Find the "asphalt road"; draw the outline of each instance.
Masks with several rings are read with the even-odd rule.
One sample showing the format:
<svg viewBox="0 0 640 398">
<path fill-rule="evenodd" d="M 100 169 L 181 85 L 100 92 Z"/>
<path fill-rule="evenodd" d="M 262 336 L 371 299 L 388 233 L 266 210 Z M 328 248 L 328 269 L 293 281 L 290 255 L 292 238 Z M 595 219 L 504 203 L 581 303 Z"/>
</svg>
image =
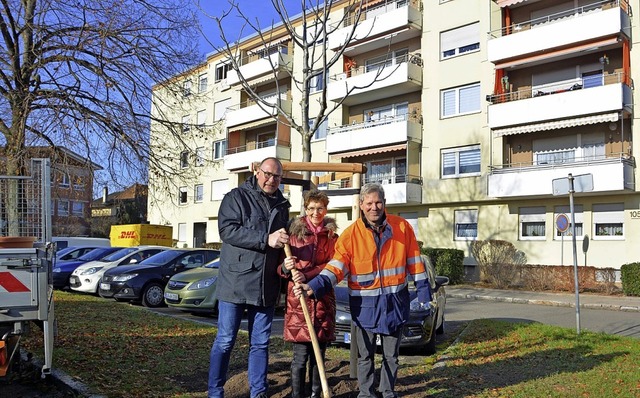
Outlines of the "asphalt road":
<svg viewBox="0 0 640 398">
<path fill-rule="evenodd" d="M 577 317 L 575 308 L 529 304 L 521 304 L 504 302 L 448 297 L 446 308 L 446 321 L 468 321 L 476 319 L 491 319 L 512 321 L 535 322 L 568 328 L 577 329 Z M 580 330 L 587 330 L 597 332 L 603 332 L 608 334 L 640 338 L 640 315 L 636 312 L 631 312 L 581 308 L 580 313 Z"/>
</svg>

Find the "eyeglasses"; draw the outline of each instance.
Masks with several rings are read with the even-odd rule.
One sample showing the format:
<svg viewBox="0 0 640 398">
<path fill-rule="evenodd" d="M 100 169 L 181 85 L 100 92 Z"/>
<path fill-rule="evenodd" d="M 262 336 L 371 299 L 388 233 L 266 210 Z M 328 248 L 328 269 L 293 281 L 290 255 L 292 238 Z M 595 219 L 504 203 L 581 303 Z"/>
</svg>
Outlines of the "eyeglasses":
<svg viewBox="0 0 640 398">
<path fill-rule="evenodd" d="M 311 213 L 316 212 L 322 213 L 327 209 L 323 207 L 309 207 L 305 209 Z"/>
<path fill-rule="evenodd" d="M 278 174 L 270 173 L 271 172 L 266 172 L 262 169 L 260 168 L 261 171 L 267 180 L 271 179 L 278 180 L 282 178 L 282 175 Z"/>
</svg>

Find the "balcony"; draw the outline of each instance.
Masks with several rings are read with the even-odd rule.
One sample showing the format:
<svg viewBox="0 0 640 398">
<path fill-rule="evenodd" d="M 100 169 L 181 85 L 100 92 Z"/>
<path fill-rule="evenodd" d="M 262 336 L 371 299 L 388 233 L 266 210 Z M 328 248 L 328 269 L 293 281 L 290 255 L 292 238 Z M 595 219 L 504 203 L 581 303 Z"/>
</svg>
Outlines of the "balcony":
<svg viewBox="0 0 640 398">
<path fill-rule="evenodd" d="M 417 3 L 401 0 L 387 1 L 377 6 L 362 11 L 359 21 L 356 26 L 355 16 L 348 17 L 344 22 L 343 27 L 338 29 L 329 36 L 328 44 L 331 49 L 335 51 L 344 46 L 355 25 L 355 32 L 344 54 L 351 56 L 371 51 L 375 49 L 389 46 L 389 38 L 392 38 L 393 42 L 399 42 L 420 36 L 422 29 L 422 13 Z"/>
<path fill-rule="evenodd" d="M 267 105 L 259 105 L 253 101 L 248 101 L 235 106 L 229 107 L 226 116 L 226 126 L 229 128 L 255 123 L 267 119 L 274 119 L 278 112 L 277 107 L 268 108 Z M 289 114 L 291 113 L 291 101 L 287 100 L 281 100 L 280 105 L 283 110 Z M 276 98 L 266 99 L 267 103 L 274 103 L 278 100 Z"/>
<path fill-rule="evenodd" d="M 327 98 L 331 101 L 339 101 L 344 99 L 343 104 L 349 106 L 360 103 L 368 102 L 412 92 L 420 89 L 422 85 L 422 73 L 421 60 L 415 56 L 409 55 L 410 62 L 406 62 L 406 57 L 385 63 L 363 66 L 332 76 L 327 88 Z"/>
<path fill-rule="evenodd" d="M 489 61 L 498 64 L 505 61 L 547 52 L 546 57 L 551 57 L 554 49 L 562 49 L 584 43 L 600 41 L 608 37 L 614 43 L 621 32 L 630 37 L 630 18 L 627 12 L 629 8 L 626 0 L 609 0 L 530 20 L 515 23 L 499 30 L 490 32 L 487 47 L 487 56 Z M 578 51 L 578 47 L 561 51 L 564 52 Z"/>
<path fill-rule="evenodd" d="M 623 156 L 612 158 L 605 158 L 593 160 L 585 160 L 568 163 L 542 165 L 522 164 L 514 164 L 491 168 L 488 178 L 488 196 L 496 198 L 537 197 L 553 197 L 552 183 L 553 179 L 567 177 L 570 172 L 574 175 L 591 174 L 593 178 L 593 190 L 590 194 L 612 194 L 633 192 L 635 188 L 634 173 L 634 160 Z"/>
<path fill-rule="evenodd" d="M 267 54 L 257 54 L 246 57 L 241 61 L 242 65 L 239 68 L 239 72 L 249 84 L 263 83 L 278 80 L 291 75 L 293 62 L 286 46 L 279 46 Z M 241 83 L 240 77 L 237 71 L 231 70 L 228 72 L 226 81 L 229 86 L 233 86 Z"/>
<path fill-rule="evenodd" d="M 409 140 L 421 142 L 421 135 L 422 127 L 416 117 L 410 118 L 408 114 L 372 121 L 342 126 L 334 128 L 329 128 L 326 140 L 326 151 L 329 154 L 360 149 L 367 147 L 372 147 L 383 146 L 396 143 L 405 142 Z"/>
<path fill-rule="evenodd" d="M 271 139 L 261 142 L 253 143 L 228 149 L 227 153 L 224 157 L 224 168 L 230 171 L 235 170 L 246 171 L 250 170 L 252 163 L 258 160 L 268 157 L 275 157 L 282 160 L 291 160 L 291 151 L 290 142 L 282 141 Z"/>
<path fill-rule="evenodd" d="M 406 175 L 383 174 L 385 175 L 368 176 L 364 176 L 362 183 L 379 183 L 383 185 L 387 205 L 422 204 L 422 180 L 420 176 Z M 328 190 L 329 204 L 330 209 L 348 208 L 354 205 L 351 175 L 350 173 L 344 175 L 342 179 L 339 172 L 329 175 L 336 179 L 329 181 L 321 182 L 318 188 Z M 347 194 L 341 194 L 341 190 Z"/>
<path fill-rule="evenodd" d="M 509 93 L 493 96 L 487 98 L 492 104 L 488 108 L 488 123 L 490 128 L 494 129 L 517 125 L 523 125 L 554 120 L 575 118 L 598 114 L 618 112 L 622 110 L 631 111 L 632 107 L 632 93 L 630 87 L 623 83 L 625 77 L 623 73 L 604 75 L 600 86 L 588 87 L 592 84 L 583 79 L 574 79 L 540 86 L 525 88 Z"/>
</svg>

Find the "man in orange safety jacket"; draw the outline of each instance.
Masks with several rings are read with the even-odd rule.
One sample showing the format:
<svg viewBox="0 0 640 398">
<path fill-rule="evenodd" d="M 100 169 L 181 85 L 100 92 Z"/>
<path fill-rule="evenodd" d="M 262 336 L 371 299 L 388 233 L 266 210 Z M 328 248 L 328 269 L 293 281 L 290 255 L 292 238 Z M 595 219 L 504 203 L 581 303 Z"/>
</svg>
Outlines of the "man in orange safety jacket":
<svg viewBox="0 0 640 398">
<path fill-rule="evenodd" d="M 376 348 L 376 336 L 380 337 L 383 353 L 383 357 L 379 389 L 384 398 L 397 397 L 394 390 L 398 366 L 398 357 L 403 324 L 409 319 L 410 308 L 409 281 L 413 280 L 417 289 L 419 303 L 427 305 L 433 298 L 418 244 L 412 226 L 402 217 L 386 214 L 384 190 L 380 184 L 366 184 L 361 188 L 359 204 L 362 216 L 344 231 L 336 242 L 334 256 L 321 273 L 306 284 L 300 284 L 294 291 L 297 297 L 304 291 L 320 298 L 344 278 L 348 281 L 351 317 L 357 327 L 355 339 L 358 349 L 358 366 L 359 398 L 376 398 L 374 382 L 374 356 Z"/>
</svg>

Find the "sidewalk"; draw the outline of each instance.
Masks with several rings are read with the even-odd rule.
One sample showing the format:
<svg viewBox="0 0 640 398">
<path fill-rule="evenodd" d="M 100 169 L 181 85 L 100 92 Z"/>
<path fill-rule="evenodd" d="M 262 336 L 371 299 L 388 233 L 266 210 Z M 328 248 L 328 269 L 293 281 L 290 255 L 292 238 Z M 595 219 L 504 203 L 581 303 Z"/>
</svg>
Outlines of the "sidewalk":
<svg viewBox="0 0 640 398">
<path fill-rule="evenodd" d="M 451 285 L 446 287 L 447 297 L 465 298 L 479 300 L 489 300 L 515 303 L 570 307 L 575 307 L 576 300 L 575 293 L 559 293 L 537 292 L 514 290 L 493 289 L 466 285 Z M 580 308 L 597 309 L 636 312 L 640 312 L 640 297 L 616 296 L 596 295 L 588 293 L 580 293 L 579 298 Z"/>
</svg>

